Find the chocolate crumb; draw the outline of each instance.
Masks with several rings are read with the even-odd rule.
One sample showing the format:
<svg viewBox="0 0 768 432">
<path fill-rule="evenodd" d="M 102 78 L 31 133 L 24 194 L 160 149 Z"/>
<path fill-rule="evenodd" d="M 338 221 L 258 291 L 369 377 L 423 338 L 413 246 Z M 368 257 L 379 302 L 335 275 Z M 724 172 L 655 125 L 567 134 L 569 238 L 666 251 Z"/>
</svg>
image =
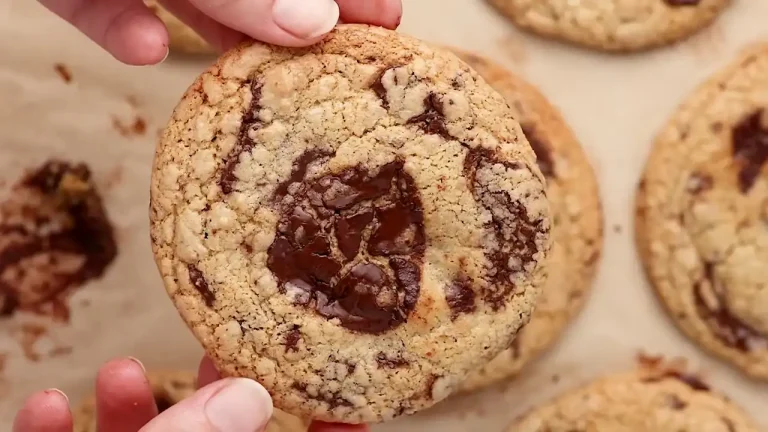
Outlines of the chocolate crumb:
<svg viewBox="0 0 768 432">
<path fill-rule="evenodd" d="M 122 136 L 127 138 L 130 137 L 140 136 L 145 134 L 147 130 L 147 123 L 143 118 L 137 115 L 130 123 L 126 124 L 119 117 L 112 115 L 112 124 L 114 129 L 118 131 Z"/>
<path fill-rule="evenodd" d="M 65 64 L 61 63 L 55 63 L 54 66 L 54 70 L 65 83 L 71 83 L 73 78 L 72 74 L 69 68 Z"/>
<path fill-rule="evenodd" d="M 299 352 L 298 344 L 302 337 L 300 330 L 301 326 L 297 325 L 293 325 L 293 328 L 286 333 L 284 342 L 285 348 L 285 352 L 293 351 L 294 352 Z"/>
<path fill-rule="evenodd" d="M 188 269 L 190 281 L 195 288 L 202 296 L 206 305 L 209 307 L 213 307 L 216 299 L 214 293 L 210 289 L 209 285 L 205 279 L 203 274 L 198 268 L 191 264 L 188 264 Z"/>
</svg>

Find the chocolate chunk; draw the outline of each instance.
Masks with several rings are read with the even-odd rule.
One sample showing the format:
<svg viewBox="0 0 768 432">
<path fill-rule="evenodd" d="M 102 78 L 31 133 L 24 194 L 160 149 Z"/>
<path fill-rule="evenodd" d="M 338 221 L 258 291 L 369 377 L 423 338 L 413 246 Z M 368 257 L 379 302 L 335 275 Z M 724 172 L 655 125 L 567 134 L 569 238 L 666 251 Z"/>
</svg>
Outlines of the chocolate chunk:
<svg viewBox="0 0 768 432">
<path fill-rule="evenodd" d="M 262 86 L 261 82 L 253 81 L 251 87 L 252 100 L 247 110 L 243 115 L 237 141 L 233 149 L 226 158 L 219 179 L 219 186 L 223 194 L 228 195 L 234 191 L 234 186 L 237 181 L 237 177 L 234 172 L 239 164 L 241 155 L 249 152 L 254 148 L 254 143 L 249 136 L 249 131 L 257 129 L 261 127 L 261 121 L 257 118 L 261 107 L 260 105 Z"/>
<path fill-rule="evenodd" d="M 206 305 L 209 307 L 213 307 L 215 300 L 215 295 L 211 290 L 201 271 L 193 265 L 189 263 L 188 270 L 190 281 L 195 288 L 202 296 Z"/>
<path fill-rule="evenodd" d="M 745 194 L 750 191 L 758 177 L 763 166 L 768 160 L 768 127 L 763 123 L 764 109 L 759 109 L 747 117 L 735 126 L 732 131 L 732 139 L 733 155 L 739 167 L 738 179 L 741 192 Z"/>
<path fill-rule="evenodd" d="M 694 195 L 698 195 L 709 190 L 713 187 L 714 183 L 713 178 L 709 174 L 698 172 L 693 172 L 689 178 L 687 183 L 686 188 L 688 192 Z"/>
<path fill-rule="evenodd" d="M 684 6 L 698 6 L 701 0 L 664 0 L 667 5 L 675 7 Z"/>
<path fill-rule="evenodd" d="M 63 300 L 69 291 L 103 275 L 118 253 L 114 230 L 108 218 L 102 201 L 92 181 L 90 171 L 86 165 L 52 160 L 25 176 L 12 190 L 8 200 L 0 204 L 0 232 L 4 236 L 0 252 L 0 316 L 8 316 L 19 310 L 52 316 L 56 320 L 69 321 L 69 311 Z M 72 267 L 73 259 L 82 263 Z"/>
<path fill-rule="evenodd" d="M 522 128 L 525 135 L 530 145 L 537 157 L 537 164 L 543 175 L 548 178 L 555 178 L 555 171 L 554 162 L 551 149 L 548 145 L 537 132 L 533 125 L 523 125 Z"/>
<path fill-rule="evenodd" d="M 445 122 L 445 118 L 443 110 L 443 102 L 441 97 L 434 93 L 430 92 L 424 100 L 425 111 L 421 114 L 414 116 L 407 121 L 408 124 L 417 124 L 425 133 L 430 134 L 438 135 L 447 140 L 452 140 L 456 139 L 448 132 Z"/>
<path fill-rule="evenodd" d="M 371 85 L 371 88 L 377 96 L 381 99 L 383 108 L 387 109 L 389 108 L 389 104 L 387 96 L 387 92 L 384 86 L 382 81 L 384 76 L 391 68 L 388 68 L 381 70 Z"/>
<path fill-rule="evenodd" d="M 351 330 L 368 333 L 380 333 L 393 329 L 406 321 L 418 299 L 421 277 L 420 268 L 425 248 L 424 226 L 421 202 L 412 179 L 404 170 L 402 160 L 389 163 L 372 173 L 360 167 L 349 168 L 339 173 L 306 180 L 307 167 L 327 154 L 309 151 L 297 159 L 291 178 L 279 186 L 275 194 L 275 204 L 281 216 L 277 225 L 277 234 L 268 251 L 267 265 L 276 277 L 282 292 L 292 291 L 298 303 L 312 307 L 322 316 L 338 319 L 343 326 Z M 378 256 L 390 258 L 384 262 L 373 259 Z M 288 183 L 296 185 L 289 189 Z"/>
<path fill-rule="evenodd" d="M 384 352 L 379 352 L 376 356 L 376 360 L 379 368 L 386 369 L 395 369 L 408 366 L 409 362 L 401 357 L 388 357 Z"/>
<path fill-rule="evenodd" d="M 464 275 L 459 275 L 457 278 L 445 287 L 445 294 L 447 303 L 452 312 L 452 319 L 455 320 L 463 313 L 470 313 L 474 311 L 476 307 L 475 302 L 475 293 L 472 287 L 472 281 Z"/>
<path fill-rule="evenodd" d="M 286 333 L 284 343 L 285 348 L 285 352 L 291 351 L 295 352 L 299 352 L 298 344 L 302 337 L 299 325 L 294 325 L 293 328 Z"/>
<path fill-rule="evenodd" d="M 173 406 L 176 404 L 169 399 L 169 398 L 164 395 L 157 395 L 156 393 L 155 398 L 155 403 L 158 409 L 158 413 L 161 413 Z"/>
<path fill-rule="evenodd" d="M 468 180 L 475 200 L 490 213 L 491 219 L 486 228 L 495 236 L 495 242 L 485 253 L 490 266 L 486 269 L 488 282 L 483 298 L 496 311 L 504 306 L 515 289 L 513 277 L 516 273 L 524 271 L 527 266 L 535 262 L 535 257 L 538 253 L 537 240 L 543 242 L 548 234 L 550 227 L 541 220 L 531 220 L 523 203 L 501 190 L 491 190 L 488 186 L 477 179 L 478 170 L 490 170 L 495 166 L 501 165 L 508 170 L 517 170 L 522 168 L 519 164 L 502 161 L 490 150 L 482 148 L 469 149 L 464 162 L 464 175 Z"/>
<path fill-rule="evenodd" d="M 729 346 L 744 352 L 750 352 L 757 346 L 765 346 L 768 342 L 768 338 L 763 334 L 730 312 L 725 293 L 727 289 L 715 274 L 715 265 L 711 263 L 704 263 L 704 281 L 699 281 L 694 287 L 694 296 L 697 313 L 707 323 L 714 335 Z M 706 282 L 710 287 L 711 292 L 717 301 L 717 305 L 712 305 L 707 302 L 704 292 Z"/>
</svg>

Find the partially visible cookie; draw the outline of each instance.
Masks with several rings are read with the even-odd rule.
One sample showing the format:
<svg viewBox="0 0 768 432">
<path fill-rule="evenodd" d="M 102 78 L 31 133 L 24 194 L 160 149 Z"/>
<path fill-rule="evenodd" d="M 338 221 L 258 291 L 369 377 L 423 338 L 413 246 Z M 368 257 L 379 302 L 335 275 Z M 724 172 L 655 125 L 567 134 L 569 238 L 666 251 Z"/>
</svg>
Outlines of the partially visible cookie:
<svg viewBox="0 0 768 432">
<path fill-rule="evenodd" d="M 160 5 L 157 0 L 144 0 L 148 7 L 153 10 L 158 17 L 164 22 L 168 31 L 170 39 L 170 50 L 188 54 L 214 54 L 215 52 L 211 45 L 206 41 L 197 33 L 174 15 Z"/>
<path fill-rule="evenodd" d="M 507 432 L 571 432 L 575 431 L 679 432 L 759 432 L 758 428 L 754 421 L 741 409 L 694 376 L 672 370 L 641 369 L 635 371 L 613 375 L 595 381 L 581 388 L 567 393 L 546 404 L 534 409 L 508 427 Z"/>
<path fill-rule="evenodd" d="M 733 0 L 586 0 L 576 1 L 554 0 L 486 0 L 520 27 L 540 35 L 605 51 L 638 51 L 672 43 L 681 40 L 710 25 L 727 6 L 731 4 Z"/>
<path fill-rule="evenodd" d="M 181 370 L 155 370 L 147 373 L 147 377 L 153 390 L 158 411 L 162 412 L 194 393 L 196 389 L 196 372 Z M 96 397 L 92 395 L 85 399 L 73 409 L 74 427 L 74 432 L 97 432 L 96 415 Z M 302 420 L 275 409 L 271 420 L 264 432 L 306 432 L 309 426 L 308 422 Z"/>
<path fill-rule="evenodd" d="M 742 369 L 754 378 L 768 380 L 768 228 L 768 43 L 745 52 L 738 60 L 703 84 L 683 103 L 658 136 L 650 155 L 638 192 L 636 206 L 636 230 L 637 244 L 649 279 L 673 319 L 684 332 L 701 346 Z"/>
<path fill-rule="evenodd" d="M 505 380 L 515 375 L 526 365 L 554 343 L 583 306 L 595 274 L 602 247 L 602 210 L 596 178 L 589 161 L 576 137 L 556 108 L 534 87 L 489 59 L 465 52 L 456 51 L 458 55 L 472 67 L 507 100 L 516 119 L 520 122 L 528 140 L 536 154 L 539 167 L 547 179 L 547 195 L 551 204 L 553 223 L 552 237 L 553 244 L 548 263 L 548 277 L 531 320 L 509 347 L 486 366 L 471 375 L 464 384 L 463 391 L 472 390 Z"/>
<path fill-rule="evenodd" d="M 191 86 L 177 107 L 156 151 L 151 188 L 151 235 L 156 260 L 168 292 L 182 316 L 223 375 L 249 376 L 264 384 L 280 409 L 305 417 L 345 423 L 378 422 L 427 408 L 453 393 L 467 374 L 500 353 L 528 320 L 543 279 L 551 223 L 545 183 L 534 154 L 505 100 L 454 54 L 393 31 L 362 25 L 341 25 L 320 43 L 305 49 L 290 49 L 251 42 L 226 54 Z"/>
</svg>

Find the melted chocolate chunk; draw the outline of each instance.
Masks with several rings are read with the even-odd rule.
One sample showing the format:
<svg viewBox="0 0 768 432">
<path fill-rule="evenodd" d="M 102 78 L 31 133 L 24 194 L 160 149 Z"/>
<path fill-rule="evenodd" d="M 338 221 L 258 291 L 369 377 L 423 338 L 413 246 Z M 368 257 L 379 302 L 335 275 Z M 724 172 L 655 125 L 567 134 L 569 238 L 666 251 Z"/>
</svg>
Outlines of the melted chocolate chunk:
<svg viewBox="0 0 768 432">
<path fill-rule="evenodd" d="M 443 109 L 443 102 L 441 97 L 434 93 L 430 92 L 424 100 L 425 111 L 421 114 L 414 116 L 407 121 L 408 124 L 417 124 L 425 133 L 430 134 L 438 135 L 447 140 L 452 140 L 456 139 L 448 132 L 445 122 L 445 117 Z"/>
<path fill-rule="evenodd" d="M 530 145 L 537 157 L 537 164 L 543 175 L 548 178 L 552 178 L 555 177 L 555 171 L 554 162 L 551 149 L 547 143 L 537 133 L 536 129 L 531 125 L 523 125 L 522 129 Z"/>
<path fill-rule="evenodd" d="M 376 360 L 379 368 L 386 369 L 395 369 L 408 366 L 409 362 L 401 357 L 388 357 L 384 352 L 379 352 L 376 356 Z"/>
<path fill-rule="evenodd" d="M 421 277 L 420 267 L 425 247 L 424 223 L 421 203 L 414 182 L 404 170 L 402 160 L 383 165 L 375 174 L 356 167 L 312 180 L 304 179 L 308 166 L 326 154 L 310 152 L 297 159 L 291 178 L 276 189 L 275 202 L 281 214 L 275 239 L 268 251 L 268 267 L 278 279 L 282 292 L 291 291 L 298 303 L 313 307 L 321 316 L 338 319 L 345 328 L 366 333 L 382 333 L 403 324 L 418 301 Z M 289 197 L 288 184 L 295 184 Z"/>
<path fill-rule="evenodd" d="M 247 111 L 243 115 L 237 141 L 234 148 L 225 160 L 218 183 L 223 194 L 228 195 L 233 192 L 237 177 L 234 172 L 239 164 L 241 155 L 249 152 L 254 148 L 254 143 L 249 136 L 249 131 L 259 129 L 262 124 L 258 117 L 259 112 L 261 108 L 260 103 L 261 98 L 262 84 L 254 80 L 251 84 L 252 99 Z"/>
<path fill-rule="evenodd" d="M 284 343 L 285 348 L 285 352 L 293 351 L 294 352 L 299 352 L 298 344 L 302 337 L 299 325 L 294 325 L 293 328 L 286 333 Z"/>
<path fill-rule="evenodd" d="M 694 375 L 688 374 L 680 371 L 669 369 L 658 375 L 648 377 L 644 379 L 644 382 L 652 383 L 659 382 L 666 379 L 675 379 L 684 383 L 694 390 L 699 391 L 710 391 L 710 387 L 699 378 Z"/>
<path fill-rule="evenodd" d="M 194 287 L 202 296 L 206 305 L 209 307 L 213 307 L 215 300 L 215 296 L 204 277 L 203 273 L 197 268 L 194 265 L 190 264 L 188 266 L 188 270 L 190 281 Z"/>
<path fill-rule="evenodd" d="M 729 346 L 744 352 L 750 352 L 754 346 L 763 346 L 768 343 L 767 337 L 742 320 L 732 314 L 729 310 L 725 293 L 726 288 L 716 276 L 713 263 L 704 263 L 704 277 L 709 284 L 717 302 L 716 306 L 709 305 L 705 299 L 703 281 L 698 282 L 694 287 L 694 295 L 697 312 L 704 321 L 708 324 L 714 335 Z"/>
<path fill-rule="evenodd" d="M 474 311 L 476 307 L 475 302 L 475 293 L 472 287 L 472 281 L 465 276 L 460 275 L 452 282 L 446 286 L 445 291 L 446 301 L 452 312 L 452 319 L 454 320 L 464 313 L 470 313 Z"/>
<path fill-rule="evenodd" d="M 764 125 L 762 119 L 764 114 L 764 110 L 760 109 L 748 116 L 733 128 L 732 133 L 732 141 L 733 155 L 740 168 L 738 175 L 739 186 L 742 193 L 747 194 L 753 186 L 758 177 L 763 166 L 768 160 L 768 126 Z"/>
<path fill-rule="evenodd" d="M 383 78 L 387 71 L 391 70 L 391 68 L 388 68 L 381 70 L 371 85 L 371 88 L 374 92 L 380 99 L 382 103 L 383 108 L 388 109 L 389 107 L 389 103 L 387 97 L 387 92 L 383 84 Z"/>
<path fill-rule="evenodd" d="M 698 6 L 701 0 L 664 0 L 667 5 L 675 7 L 682 6 Z"/>
<path fill-rule="evenodd" d="M 53 160 L 46 163 L 23 178 L 11 192 L 12 196 L 0 205 L 0 233 L 4 234 L 0 246 L 0 316 L 9 316 L 18 310 L 49 315 L 58 320 L 69 321 L 69 311 L 63 300 L 68 291 L 104 274 L 118 253 L 114 231 L 105 211 L 102 200 L 93 184 L 90 171 L 86 165 Z M 81 264 L 71 267 L 72 258 L 82 260 Z"/>
<path fill-rule="evenodd" d="M 499 160 L 492 150 L 481 148 L 474 148 L 469 150 L 464 163 L 464 172 L 476 201 L 491 214 L 491 221 L 486 225 L 495 238 L 495 245 L 486 251 L 486 257 L 490 265 L 486 270 L 488 282 L 483 298 L 496 311 L 504 306 L 515 289 L 513 276 L 535 261 L 535 257 L 538 252 L 537 239 L 544 240 L 550 228 L 541 220 L 531 220 L 523 203 L 511 197 L 508 193 L 498 190 L 492 191 L 477 178 L 477 172 L 500 164 L 507 169 L 514 170 L 523 168 L 518 164 Z"/>
<path fill-rule="evenodd" d="M 155 402 L 158 409 L 158 413 L 161 413 L 173 406 L 176 404 L 169 399 L 169 398 L 164 395 L 155 395 Z"/>
</svg>

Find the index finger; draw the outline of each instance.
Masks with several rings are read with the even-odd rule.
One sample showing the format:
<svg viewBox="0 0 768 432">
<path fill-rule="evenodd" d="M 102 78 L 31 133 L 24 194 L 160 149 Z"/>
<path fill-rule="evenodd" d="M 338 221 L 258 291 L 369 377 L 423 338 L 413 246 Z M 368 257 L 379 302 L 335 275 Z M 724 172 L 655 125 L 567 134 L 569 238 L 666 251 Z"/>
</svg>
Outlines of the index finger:
<svg viewBox="0 0 768 432">
<path fill-rule="evenodd" d="M 340 17 L 342 21 L 349 23 L 362 23 L 382 26 L 387 28 L 394 29 L 399 26 L 402 15 L 402 0 L 336 0 L 340 10 Z"/>
</svg>

